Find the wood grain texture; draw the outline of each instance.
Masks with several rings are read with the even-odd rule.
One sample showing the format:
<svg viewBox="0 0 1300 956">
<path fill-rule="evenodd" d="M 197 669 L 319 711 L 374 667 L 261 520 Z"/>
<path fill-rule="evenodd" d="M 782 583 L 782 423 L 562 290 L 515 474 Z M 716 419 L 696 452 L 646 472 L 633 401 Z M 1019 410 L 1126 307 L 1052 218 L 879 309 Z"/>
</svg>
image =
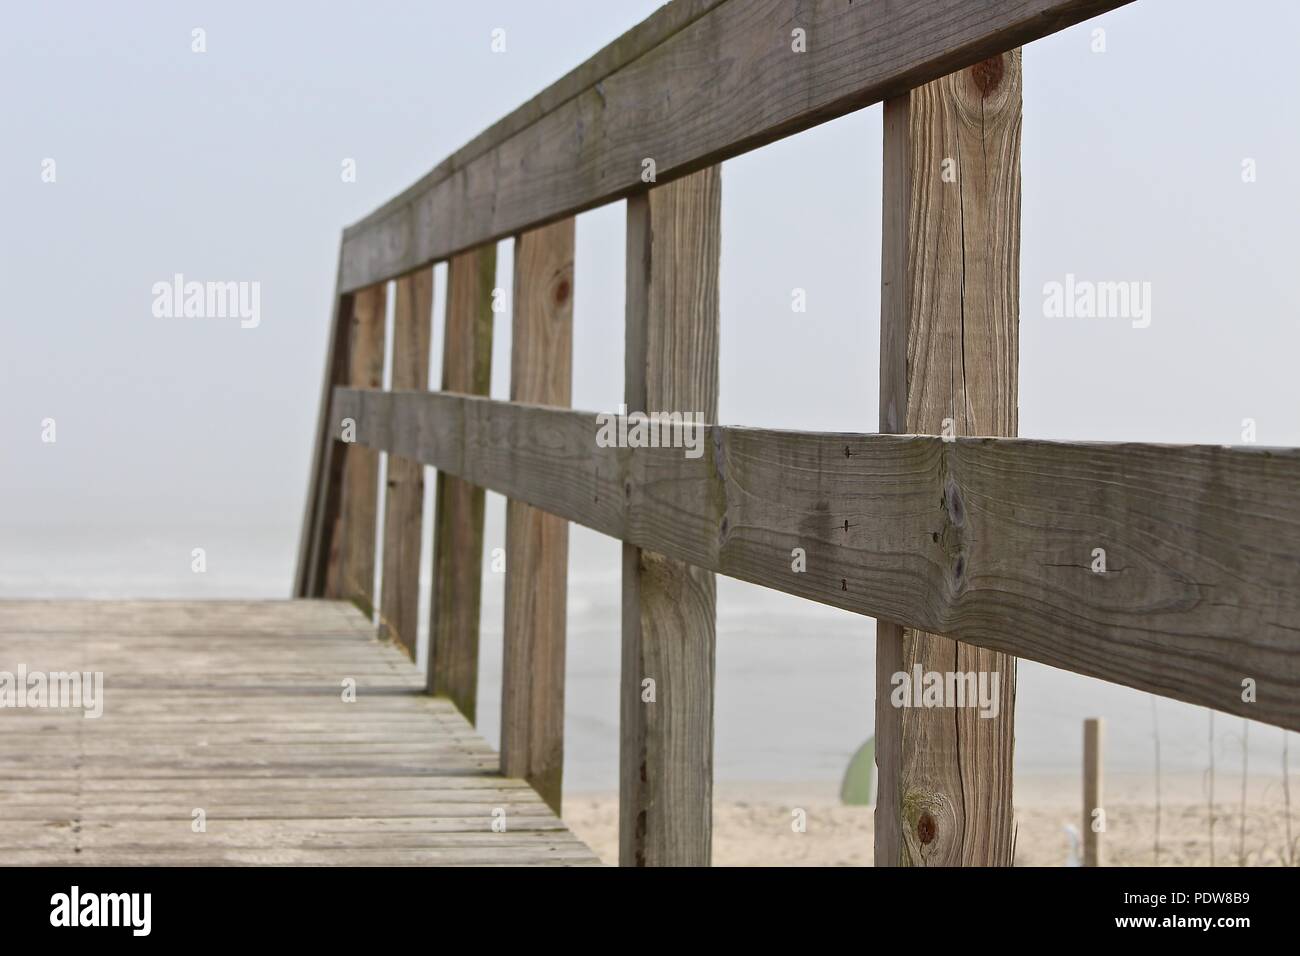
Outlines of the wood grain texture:
<svg viewBox="0 0 1300 956">
<path fill-rule="evenodd" d="M 104 673 L 102 716 L 85 720 L 81 708 L 0 708 L 0 865 L 590 865 L 598 862 L 525 782 L 497 775 L 495 754 L 450 703 L 423 695 L 424 676 L 397 650 L 374 640 L 369 620 L 343 602 L 6 602 L 0 602 L 0 661 L 25 660 L 32 671 L 80 670 Z M 355 679 L 355 701 L 344 702 L 342 681 Z M 193 810 L 204 810 L 206 830 L 193 831 Z M 504 811 L 505 832 L 493 831 L 494 811 Z"/>
<path fill-rule="evenodd" d="M 423 533 L 424 465 L 399 456 L 389 455 L 387 464 L 384 537 L 384 559 L 382 567 L 379 633 L 383 639 L 396 641 L 414 660 L 418 633 L 419 578 Z M 432 267 L 396 279 L 391 384 L 394 389 L 428 389 L 434 279 Z"/>
<path fill-rule="evenodd" d="M 326 572 L 326 596 L 352 600 L 368 617 L 373 615 L 375 606 L 376 540 L 378 513 L 379 453 L 356 442 L 347 442 L 342 449 L 342 463 L 336 530 L 330 539 L 332 545 Z M 380 284 L 360 291 L 354 296 L 350 316 L 350 331 L 348 354 L 348 381 L 357 387 L 379 388 L 383 381 L 386 310 L 386 285 Z"/>
<path fill-rule="evenodd" d="M 671 557 L 625 543 L 623 557 L 619 834 L 620 866 L 709 865 L 711 858 L 711 822 L 716 591 L 713 573 Z M 721 168 L 714 166 L 629 199 L 627 213 L 625 400 L 630 411 L 700 413 L 705 421 L 716 419 L 718 395 Z M 653 700 L 647 700 L 647 680 L 653 681 Z"/>
<path fill-rule="evenodd" d="M 347 234 L 356 235 L 372 229 L 391 217 L 403 215 L 416 197 L 465 168 L 472 161 L 490 153 L 506 141 L 577 96 L 591 89 L 605 78 L 660 44 L 672 35 L 727 0 L 671 0 L 524 104 L 496 122 L 441 162 L 414 184 L 348 228 Z"/>
<path fill-rule="evenodd" d="M 1128 2 L 1124 0 L 904 0 L 848 3 L 843 0 L 729 0 L 719 4 L 675 3 L 655 17 L 678 17 L 679 28 L 643 31 L 643 40 L 630 44 L 628 57 L 612 56 L 550 95 L 543 93 L 518 121 L 502 120 L 499 134 L 463 152 L 344 233 L 343 290 L 354 289 L 444 258 L 451 254 L 625 197 L 643 188 L 642 160 L 653 158 L 661 184 L 921 85 Z M 792 52 L 791 31 L 806 30 L 807 52 Z"/>
<path fill-rule="evenodd" d="M 564 703 L 568 538 L 568 521 L 520 501 L 508 500 L 506 515 L 506 566 L 502 681 L 501 764 L 504 775 L 526 778 L 557 814 L 561 808 L 564 731 Z M 511 401 L 567 407 L 571 401 L 575 222 L 570 218 L 522 235 L 515 242 L 511 361 Z"/>
<path fill-rule="evenodd" d="M 335 389 L 335 414 L 356 417 L 359 441 L 402 454 L 640 547 L 742 580 L 1076 672 L 1293 729 L 1300 724 L 1300 449 L 1049 442 L 1035 440 L 792 432 L 715 426 L 706 428 L 701 458 L 687 458 L 680 448 L 606 448 L 595 445 L 596 414 L 453 395 Z M 806 548 L 807 573 L 791 574 L 791 550 Z M 1241 701 L 1241 679 L 1258 680 L 1258 702 Z M 1108 572 L 1091 571 L 1092 551 L 1106 549 Z"/>
<path fill-rule="evenodd" d="M 1014 50 L 885 102 L 881 349 L 881 432 L 1013 436 L 1017 432 L 1021 86 L 1020 53 Z M 1004 654 L 882 621 L 877 626 L 876 729 L 878 777 L 875 865 L 1011 865 L 1014 845 L 1012 790 L 1016 663 Z M 896 707 L 890 698 L 894 674 L 915 674 L 973 673 L 997 688 L 997 716 L 987 717 L 977 707 Z"/>
<path fill-rule="evenodd" d="M 437 477 L 434 511 L 434 553 L 428 684 L 429 693 L 450 698 L 471 723 L 475 723 L 476 709 L 485 498 L 483 489 L 440 471 Z M 486 245 L 455 257 L 449 262 L 445 328 L 444 332 L 442 387 L 445 392 L 487 396 L 490 386 L 493 317 L 492 295 L 495 285 L 496 245 Z"/>
</svg>

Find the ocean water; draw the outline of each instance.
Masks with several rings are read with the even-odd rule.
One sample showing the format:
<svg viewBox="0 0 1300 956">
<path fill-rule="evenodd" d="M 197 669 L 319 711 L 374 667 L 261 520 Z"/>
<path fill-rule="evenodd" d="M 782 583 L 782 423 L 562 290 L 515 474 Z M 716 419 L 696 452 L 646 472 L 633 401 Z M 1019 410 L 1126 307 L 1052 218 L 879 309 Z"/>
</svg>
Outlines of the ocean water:
<svg viewBox="0 0 1300 956">
<path fill-rule="evenodd" d="M 720 782 L 837 782 L 854 750 L 873 732 L 874 620 L 743 583 L 719 577 L 714 777 Z M 296 550 L 296 528 L 170 527 L 144 531 L 136 528 L 7 528 L 0 549 L 0 598 L 283 598 L 289 595 Z M 1078 772 L 1082 757 L 1082 720 L 1095 716 L 1106 719 L 1105 765 L 1110 772 L 1153 773 L 1157 720 L 1163 773 L 1197 773 L 1208 767 L 1211 742 L 1210 711 L 1022 660 L 1018 670 L 1016 772 Z M 617 789 L 621 543 L 576 526 L 571 532 L 566 691 L 566 789 L 574 792 Z M 500 689 L 504 578 L 485 562 L 479 698 L 479 727 L 494 747 L 499 739 Z M 1280 773 L 1283 730 L 1219 714 L 1213 717 L 1215 763 L 1221 776 L 1239 769 L 1246 735 L 1251 775 Z M 490 495 L 485 553 L 503 544 L 502 500 Z M 205 548 L 206 573 L 191 571 L 194 547 Z M 420 618 L 427 621 L 429 601 L 426 585 Z M 429 581 L 429 555 L 426 547 L 423 581 Z M 421 664 L 428 635 L 421 634 Z"/>
</svg>

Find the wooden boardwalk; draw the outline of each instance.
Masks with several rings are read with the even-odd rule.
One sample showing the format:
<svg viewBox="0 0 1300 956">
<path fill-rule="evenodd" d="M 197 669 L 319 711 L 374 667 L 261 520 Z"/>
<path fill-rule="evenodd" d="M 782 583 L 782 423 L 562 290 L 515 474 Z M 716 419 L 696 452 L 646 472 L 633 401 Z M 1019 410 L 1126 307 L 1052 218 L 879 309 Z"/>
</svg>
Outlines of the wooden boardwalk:
<svg viewBox="0 0 1300 956">
<path fill-rule="evenodd" d="M 88 719 L 81 708 L 0 708 L 0 863 L 116 865 L 329 864 L 368 865 L 542 865 L 599 863 L 524 782 L 499 776 L 497 755 L 448 701 L 424 695 L 424 677 L 398 648 L 375 640 L 372 627 L 350 603 L 300 600 L 265 602 L 0 602 L 0 672 L 103 672 L 103 716 Z M 344 702 L 344 681 L 355 680 L 355 702 Z M 206 832 L 196 832 L 195 810 L 203 810 Z M 492 828 L 504 812 L 504 833 Z"/>
<path fill-rule="evenodd" d="M 0 667 L 106 672 L 105 713 L 0 710 L 0 860 L 11 862 L 252 863 L 596 863 L 548 809 L 562 806 L 569 522 L 621 540 L 619 862 L 630 867 L 711 863 L 716 650 L 716 573 L 877 619 L 875 864 L 1011 866 L 1016 659 L 1020 658 L 1290 730 L 1300 730 L 1300 449 L 1232 446 L 1019 440 L 1022 46 L 1131 0 L 906 0 L 792 5 L 754 0 L 673 0 L 342 233 L 293 593 L 302 602 L 243 604 L 0 604 Z M 879 431 L 829 432 L 723 426 L 719 421 L 723 161 L 882 102 L 879 342 Z M 615 441 L 597 412 L 572 409 L 576 215 L 625 202 L 624 392 Z M 491 560 L 504 574 L 501 758 L 475 735 L 487 490 L 509 498 L 504 546 Z M 996 717 L 967 706 L 897 706 L 893 679 L 920 670 L 997 686 Z M 492 398 L 495 314 L 509 301 L 510 400 Z M 414 648 L 424 588 L 432 592 L 427 674 L 418 675 L 398 648 Z M 497 268 L 498 244 L 514 242 L 508 296 Z M 422 523 L 426 468 L 436 469 L 431 528 Z M 439 391 L 427 360 L 436 327 L 443 343 Z M 355 607 L 379 608 L 385 645 Z M 679 423 L 665 442 L 654 420 Z"/>
</svg>

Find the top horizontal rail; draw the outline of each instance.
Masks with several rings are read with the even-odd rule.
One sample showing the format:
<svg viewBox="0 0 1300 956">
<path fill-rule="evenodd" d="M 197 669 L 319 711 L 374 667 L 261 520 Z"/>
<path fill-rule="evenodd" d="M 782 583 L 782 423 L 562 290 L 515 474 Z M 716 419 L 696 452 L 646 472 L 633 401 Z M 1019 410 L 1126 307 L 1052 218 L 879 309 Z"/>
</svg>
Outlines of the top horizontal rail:
<svg viewBox="0 0 1300 956">
<path fill-rule="evenodd" d="M 455 253 L 622 198 L 644 186 L 645 160 L 653 161 L 656 182 L 678 177 L 872 104 L 1127 3 L 1132 0 L 839 0 L 675 0 L 489 129 L 388 203 L 343 232 L 340 292 L 354 291 L 446 258 Z M 793 52 L 792 33 L 803 29 L 807 52 Z"/>
</svg>

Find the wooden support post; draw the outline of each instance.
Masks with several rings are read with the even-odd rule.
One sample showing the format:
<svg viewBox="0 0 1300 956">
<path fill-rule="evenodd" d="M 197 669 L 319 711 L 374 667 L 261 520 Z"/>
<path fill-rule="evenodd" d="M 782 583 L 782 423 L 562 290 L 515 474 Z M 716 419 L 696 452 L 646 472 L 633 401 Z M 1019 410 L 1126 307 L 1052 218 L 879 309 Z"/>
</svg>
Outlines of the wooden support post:
<svg viewBox="0 0 1300 956">
<path fill-rule="evenodd" d="M 431 694 L 447 696 L 471 722 L 475 722 L 477 685 L 485 490 L 440 472 L 437 477 L 434 524 L 434 571 L 427 687 Z M 496 246 L 489 243 L 453 257 L 449 263 L 443 358 L 442 390 L 484 396 L 489 394 L 493 327 L 492 297 L 495 284 Z"/>
<path fill-rule="evenodd" d="M 526 779 L 558 815 L 561 808 L 564 727 L 564 692 L 569 522 L 516 500 L 507 500 L 501 739 L 501 773 Z M 571 404 L 573 284 L 575 220 L 570 218 L 520 235 L 515 241 L 512 345 L 510 401 L 561 407 Z"/>
<path fill-rule="evenodd" d="M 880 432 L 944 435 L 1015 436 L 1017 429 L 1021 92 L 1021 59 L 1018 49 L 885 101 L 884 130 Z M 1013 852 L 1012 771 L 1016 662 L 1012 657 L 880 621 L 877 628 L 876 751 L 879 776 L 875 828 L 875 865 L 1011 865 Z M 968 579 L 997 570 L 978 566 L 964 527 L 963 474 L 948 472 L 944 497 L 933 513 L 932 560 L 947 568 L 946 587 L 932 598 L 946 607 L 958 601 Z M 913 675 L 922 672 L 974 674 L 995 688 L 996 717 L 983 717 L 979 707 L 894 707 L 895 674 Z"/>
<path fill-rule="evenodd" d="M 1083 786 L 1083 865 L 1091 867 L 1103 866 L 1102 840 L 1106 822 L 1103 800 L 1103 775 L 1102 771 L 1104 724 L 1101 718 L 1089 718 L 1084 721 Z"/>
<path fill-rule="evenodd" d="M 344 443 L 336 531 L 332 534 L 325 581 L 325 596 L 353 601 L 368 618 L 373 616 L 375 606 L 376 536 L 377 531 L 379 452 L 356 443 Z M 386 306 L 386 282 L 362 289 L 353 296 L 349 316 L 348 383 L 359 388 L 381 388 L 383 382 Z"/>
<path fill-rule="evenodd" d="M 622 643 L 620 729 L 620 865 L 708 865 L 711 858 L 711 819 L 716 592 L 713 573 L 626 544 L 623 550 Z M 626 401 L 629 412 L 702 413 L 705 422 L 717 421 L 721 167 L 714 166 L 629 198 L 627 206 Z M 646 495 L 647 489 L 628 484 L 628 496 Z"/>
<path fill-rule="evenodd" d="M 354 294 L 340 292 L 343 264 L 342 245 L 333 298 L 311 468 L 304 504 L 293 595 L 297 597 L 320 597 L 324 595 L 333 534 L 336 530 L 344 457 L 337 423 L 330 419 L 333 390 L 336 386 L 348 384 L 349 362 Z"/>
<path fill-rule="evenodd" d="M 387 468 L 384 537 L 384 560 L 382 569 L 379 631 L 381 639 L 397 641 L 414 660 L 416 653 L 424 484 L 424 465 L 389 453 Z M 432 266 L 396 279 L 391 386 L 394 390 L 427 390 L 429 386 L 429 359 L 434 279 Z"/>
</svg>

